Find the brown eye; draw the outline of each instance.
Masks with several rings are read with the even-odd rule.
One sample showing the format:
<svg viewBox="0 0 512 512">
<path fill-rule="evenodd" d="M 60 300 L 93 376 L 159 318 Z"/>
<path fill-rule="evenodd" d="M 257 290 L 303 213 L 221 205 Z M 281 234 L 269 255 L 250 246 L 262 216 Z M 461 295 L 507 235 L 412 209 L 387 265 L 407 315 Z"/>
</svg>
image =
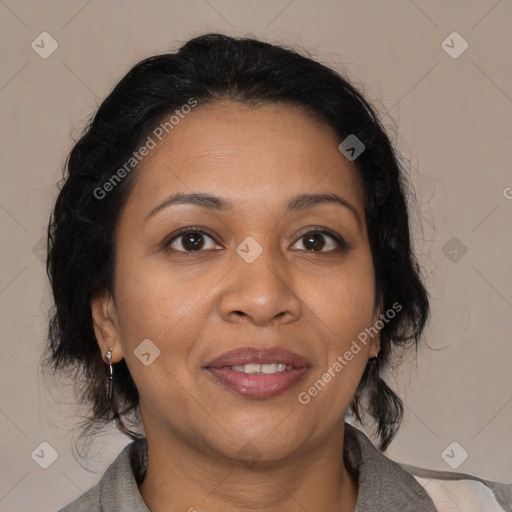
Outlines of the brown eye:
<svg viewBox="0 0 512 512">
<path fill-rule="evenodd" d="M 343 248 L 345 245 L 340 236 L 324 231 L 310 231 L 300 237 L 299 241 L 295 245 L 302 241 L 302 248 L 298 246 L 298 249 L 305 250 L 311 252 L 331 252 Z"/>
<path fill-rule="evenodd" d="M 195 230 L 188 230 L 188 231 L 180 234 L 171 239 L 166 245 L 172 249 L 179 252 L 197 252 L 206 249 L 215 249 L 219 247 L 215 242 L 212 237 L 201 231 Z"/>
<path fill-rule="evenodd" d="M 193 232 L 182 235 L 182 240 L 181 242 L 183 249 L 192 251 L 199 250 L 204 246 L 204 238 L 202 234 Z"/>
<path fill-rule="evenodd" d="M 303 237 L 303 243 L 306 249 L 315 251 L 320 250 L 325 246 L 325 239 L 323 235 L 319 234 L 311 234 Z"/>
</svg>

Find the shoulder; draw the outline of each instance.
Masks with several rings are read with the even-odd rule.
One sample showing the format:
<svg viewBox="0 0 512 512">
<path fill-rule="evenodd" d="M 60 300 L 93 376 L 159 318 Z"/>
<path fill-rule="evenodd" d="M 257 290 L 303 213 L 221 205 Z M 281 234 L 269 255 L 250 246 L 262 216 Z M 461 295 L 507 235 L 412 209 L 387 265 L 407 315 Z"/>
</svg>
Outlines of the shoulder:
<svg viewBox="0 0 512 512">
<path fill-rule="evenodd" d="M 409 510 L 431 512 L 512 512 L 512 483 L 504 483 L 487 480 L 468 474 L 425 469 L 400 463 L 391 459 L 379 450 L 363 432 L 346 423 L 347 443 L 351 456 L 357 455 L 353 465 L 359 468 L 360 497 L 361 507 L 355 510 L 364 512 L 377 509 L 386 511 Z M 357 438 L 357 446 L 349 440 Z"/>
<path fill-rule="evenodd" d="M 146 469 L 147 451 L 147 446 L 145 438 L 129 443 L 107 469 L 97 484 L 58 512 L 149 512 L 140 495 L 137 484 L 142 472 Z"/>
<path fill-rule="evenodd" d="M 482 479 L 469 474 L 430 470 L 402 464 L 425 489 L 438 509 L 443 512 L 479 512 L 484 510 L 488 512 L 500 512 L 507 511 L 512 512 L 512 483 L 505 483 Z"/>
<path fill-rule="evenodd" d="M 100 482 L 72 502 L 57 511 L 60 512 L 106 512 L 101 504 L 100 489 L 101 482 Z"/>
</svg>

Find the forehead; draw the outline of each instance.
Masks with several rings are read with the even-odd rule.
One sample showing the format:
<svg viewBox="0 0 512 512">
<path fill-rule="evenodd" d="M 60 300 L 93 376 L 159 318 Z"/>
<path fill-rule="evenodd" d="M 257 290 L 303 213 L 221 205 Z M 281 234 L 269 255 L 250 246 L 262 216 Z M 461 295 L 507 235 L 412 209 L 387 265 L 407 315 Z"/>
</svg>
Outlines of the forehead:
<svg viewBox="0 0 512 512">
<path fill-rule="evenodd" d="M 298 193 L 338 192 L 361 206 L 363 202 L 363 193 L 359 177 L 354 165 L 345 158 L 338 149 L 339 138 L 333 129 L 298 107 L 279 104 L 268 104 L 249 106 L 226 100 L 196 107 L 179 121 L 139 166 L 134 192 L 142 199 L 155 201 L 173 191 L 188 192 L 207 192 L 228 197 L 241 207 L 245 204 L 253 206 L 251 200 L 264 198 L 283 199 Z"/>
</svg>

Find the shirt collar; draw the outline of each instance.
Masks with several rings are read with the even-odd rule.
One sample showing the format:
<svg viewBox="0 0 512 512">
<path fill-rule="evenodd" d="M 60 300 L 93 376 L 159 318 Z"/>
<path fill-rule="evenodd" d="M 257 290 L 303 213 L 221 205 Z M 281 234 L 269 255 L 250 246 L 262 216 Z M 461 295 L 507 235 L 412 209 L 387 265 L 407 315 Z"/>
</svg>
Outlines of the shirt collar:
<svg viewBox="0 0 512 512">
<path fill-rule="evenodd" d="M 384 512 L 395 512 L 399 510 L 407 510 L 417 512 L 437 512 L 434 504 L 424 489 L 407 470 L 381 453 L 364 433 L 345 422 L 344 453 L 344 460 L 348 469 L 359 481 L 358 497 L 355 512 L 373 512 L 377 510 Z M 150 512 L 139 493 L 138 485 L 143 481 L 148 464 L 147 438 L 140 438 L 127 445 L 105 472 L 99 484 L 100 489 L 100 503 L 107 511 L 140 512 Z"/>
<path fill-rule="evenodd" d="M 354 427 L 346 423 L 344 447 L 347 451 L 345 460 L 350 464 L 358 467 L 359 475 L 359 486 L 358 497 L 355 512 L 394 511 L 405 510 L 417 512 L 436 512 L 436 507 L 424 488 L 417 482 L 413 475 L 397 463 L 388 458 L 377 449 L 366 435 Z"/>
</svg>

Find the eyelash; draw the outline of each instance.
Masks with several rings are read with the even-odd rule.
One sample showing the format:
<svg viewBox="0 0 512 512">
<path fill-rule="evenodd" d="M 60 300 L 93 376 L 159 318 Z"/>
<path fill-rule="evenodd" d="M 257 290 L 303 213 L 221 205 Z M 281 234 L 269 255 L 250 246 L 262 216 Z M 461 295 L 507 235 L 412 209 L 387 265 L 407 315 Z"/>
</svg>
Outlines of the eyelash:
<svg viewBox="0 0 512 512">
<path fill-rule="evenodd" d="M 344 250 L 348 248 L 348 246 L 344 239 L 338 234 L 330 230 L 323 227 L 311 227 L 310 225 L 309 229 L 301 234 L 293 245 L 302 239 L 309 235 L 318 234 L 332 238 L 338 246 L 336 249 L 325 251 L 316 251 L 304 249 L 302 250 L 310 253 L 316 253 L 321 254 L 323 253 L 330 254 Z M 217 245 L 219 245 L 214 236 L 205 228 L 197 226 L 190 226 L 181 229 L 175 233 L 163 243 L 163 248 L 168 249 L 173 242 L 188 233 L 195 233 L 205 235 L 212 239 Z M 199 249 L 201 250 L 193 251 L 169 249 L 176 253 L 181 253 L 184 255 L 193 255 L 196 253 L 205 252 L 205 250 Z"/>
</svg>

